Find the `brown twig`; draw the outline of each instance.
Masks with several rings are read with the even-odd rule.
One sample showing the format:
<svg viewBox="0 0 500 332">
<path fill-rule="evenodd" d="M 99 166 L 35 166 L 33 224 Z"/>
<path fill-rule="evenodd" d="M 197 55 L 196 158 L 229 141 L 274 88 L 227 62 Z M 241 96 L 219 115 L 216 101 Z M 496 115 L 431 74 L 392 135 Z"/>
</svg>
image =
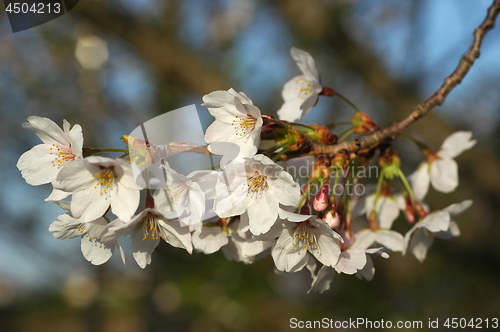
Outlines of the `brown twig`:
<svg viewBox="0 0 500 332">
<path fill-rule="evenodd" d="M 455 71 L 445 79 L 441 87 L 430 97 L 427 100 L 413 108 L 408 116 L 386 128 L 377 131 L 365 136 L 362 136 L 351 141 L 342 142 L 334 145 L 321 145 L 316 143 L 312 145 L 310 151 L 300 155 L 319 155 L 328 154 L 333 155 L 343 150 L 353 153 L 365 149 L 374 147 L 384 142 L 390 141 L 399 135 L 412 123 L 429 113 L 434 107 L 442 104 L 447 96 L 455 86 L 460 83 L 480 54 L 480 49 L 483 39 L 487 32 L 493 28 L 497 17 L 500 11 L 500 0 L 494 0 L 493 4 L 489 7 L 486 17 L 479 27 L 474 30 L 474 39 L 472 44 L 468 51 L 463 55 Z"/>
</svg>

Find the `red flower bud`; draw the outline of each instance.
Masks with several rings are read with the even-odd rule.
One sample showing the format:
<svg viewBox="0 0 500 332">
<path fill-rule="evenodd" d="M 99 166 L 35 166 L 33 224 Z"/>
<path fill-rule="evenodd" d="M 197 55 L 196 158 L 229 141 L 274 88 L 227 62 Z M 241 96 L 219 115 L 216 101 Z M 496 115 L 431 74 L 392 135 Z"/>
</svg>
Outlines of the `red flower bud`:
<svg viewBox="0 0 500 332">
<path fill-rule="evenodd" d="M 321 192 L 314 197 L 313 203 L 313 207 L 317 212 L 322 211 L 326 209 L 328 207 L 329 203 L 329 198 L 328 194 Z"/>
</svg>

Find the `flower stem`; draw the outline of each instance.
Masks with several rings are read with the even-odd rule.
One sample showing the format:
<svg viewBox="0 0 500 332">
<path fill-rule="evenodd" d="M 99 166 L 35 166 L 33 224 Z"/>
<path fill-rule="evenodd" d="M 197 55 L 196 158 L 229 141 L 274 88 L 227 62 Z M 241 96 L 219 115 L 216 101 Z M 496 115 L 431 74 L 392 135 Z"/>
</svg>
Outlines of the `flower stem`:
<svg viewBox="0 0 500 332">
<path fill-rule="evenodd" d="M 398 168 L 398 174 L 400 179 L 413 202 L 417 202 L 414 193 L 405 176 L 403 172 L 402 172 L 400 168 Z"/>
<path fill-rule="evenodd" d="M 429 147 L 424 143 L 416 139 L 409 135 L 403 133 L 399 135 L 402 137 L 414 143 L 422 152 L 427 150 L 430 151 L 431 151 Z"/>
<path fill-rule="evenodd" d="M 294 122 L 289 122 L 289 124 L 293 126 L 297 126 L 305 128 L 312 130 L 314 130 L 314 128 L 308 125 L 303 124 Z"/>
<path fill-rule="evenodd" d="M 385 168 L 383 168 L 381 173 L 379 179 L 377 186 L 375 195 L 375 199 L 373 205 L 372 213 L 377 213 L 376 208 L 378 200 L 380 197 L 380 193 L 382 185 L 384 178 Z"/>
<path fill-rule="evenodd" d="M 343 141 L 349 137 L 353 132 L 354 131 L 354 127 L 350 127 L 343 131 L 338 135 L 341 138 L 338 140 Z"/>
<path fill-rule="evenodd" d="M 335 173 L 336 171 L 336 175 L 333 187 L 332 188 L 332 192 L 330 196 L 330 201 L 332 202 L 332 206 L 334 203 L 336 206 L 336 188 L 338 184 L 339 179 L 341 171 L 341 169 L 337 167 Z"/>
<path fill-rule="evenodd" d="M 284 147 L 289 145 L 290 144 L 286 141 L 284 141 L 268 149 L 261 153 L 269 156 L 273 153 L 280 148 L 284 148 Z"/>
<path fill-rule="evenodd" d="M 327 128 L 331 130 L 339 126 L 347 125 L 351 125 L 353 123 L 349 122 L 338 122 L 336 123 L 332 123 L 328 125 L 327 124 Z"/>
<path fill-rule="evenodd" d="M 347 98 L 339 93 L 337 92 L 335 96 L 338 96 L 340 98 L 349 105 L 357 112 L 361 112 L 357 106 Z"/>
<path fill-rule="evenodd" d="M 289 144 L 288 143 L 283 146 L 281 151 L 276 154 L 272 159 L 272 160 L 276 162 L 281 155 L 287 152 Z"/>
<path fill-rule="evenodd" d="M 300 210 L 304 202 L 309 195 L 310 191 L 310 188 L 312 184 L 313 183 L 309 184 L 309 182 L 306 190 L 302 196 L 297 207 L 295 211 L 295 213 L 299 213 Z"/>
<path fill-rule="evenodd" d="M 290 126 L 281 121 L 277 119 L 269 118 L 265 118 L 270 122 L 275 123 L 285 128 L 287 128 Z"/>
</svg>

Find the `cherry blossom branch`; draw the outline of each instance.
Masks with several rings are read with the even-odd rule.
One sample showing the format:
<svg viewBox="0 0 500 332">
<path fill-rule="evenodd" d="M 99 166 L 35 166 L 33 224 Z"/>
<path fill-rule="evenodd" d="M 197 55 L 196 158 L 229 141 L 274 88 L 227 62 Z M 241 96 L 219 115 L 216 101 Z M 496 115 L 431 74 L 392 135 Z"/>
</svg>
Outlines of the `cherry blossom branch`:
<svg viewBox="0 0 500 332">
<path fill-rule="evenodd" d="M 483 39 L 487 32 L 493 28 L 497 17 L 500 11 L 500 0 L 494 0 L 493 4 L 488 9 L 486 18 L 474 31 L 474 39 L 472 44 L 468 51 L 463 55 L 457 67 L 452 74 L 447 77 L 441 87 L 430 97 L 427 100 L 413 108 L 408 116 L 386 128 L 378 130 L 368 135 L 359 137 L 351 141 L 342 142 L 334 145 L 324 145 L 313 143 L 309 151 L 299 155 L 319 155 L 328 154 L 333 155 L 343 150 L 353 153 L 365 149 L 374 147 L 380 144 L 394 139 L 402 133 L 409 125 L 428 114 L 435 106 L 441 106 L 448 95 L 462 80 L 480 54 L 480 49 Z M 282 156 L 282 159 L 287 159 L 287 156 Z"/>
</svg>

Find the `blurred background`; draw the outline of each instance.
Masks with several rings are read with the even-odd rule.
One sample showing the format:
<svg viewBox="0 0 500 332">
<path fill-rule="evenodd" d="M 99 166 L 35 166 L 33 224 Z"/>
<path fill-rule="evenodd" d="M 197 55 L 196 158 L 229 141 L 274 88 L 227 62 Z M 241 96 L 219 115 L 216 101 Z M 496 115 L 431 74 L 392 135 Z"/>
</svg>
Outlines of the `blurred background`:
<svg viewBox="0 0 500 332">
<path fill-rule="evenodd" d="M 4 331 L 288 331 L 290 317 L 301 320 L 365 318 L 373 320 L 422 320 L 426 324 L 428 319 L 500 317 L 500 157 L 500 28 L 494 29 L 485 38 L 481 55 L 461 84 L 451 93 L 445 103 L 406 131 L 437 149 L 445 137 L 457 130 L 471 130 L 479 144 L 459 157 L 460 187 L 448 196 L 431 190 L 426 199 L 434 210 L 465 199 L 473 199 L 475 205 L 457 219 L 463 235 L 450 241 L 436 240 L 422 265 L 411 255 L 393 254 L 388 261 L 375 256 L 376 275 L 370 283 L 345 275 L 334 278 L 331 290 L 323 294 L 307 294 L 311 281 L 307 271 L 288 276 L 276 276 L 270 256 L 249 266 L 225 260 L 221 252 L 208 256 L 176 250 L 163 243 L 155 251 L 152 264 L 143 271 L 133 261 L 125 268 L 116 253 L 105 266 L 93 266 L 82 257 L 79 239 L 60 241 L 53 238 L 47 227 L 63 210 L 42 200 L 50 194 L 50 185 L 35 187 L 26 184 L 15 166 L 20 155 L 40 142 L 34 133 L 20 127 L 29 115 L 47 116 L 60 125 L 63 119 L 82 125 L 86 147 L 123 147 L 119 138 L 144 122 L 167 111 L 196 103 L 207 126 L 211 120 L 200 105 L 203 94 L 232 87 L 245 92 L 264 113 L 274 114 L 281 105 L 282 84 L 299 73 L 288 52 L 292 45 L 307 51 L 314 57 L 324 85 L 340 91 L 385 127 L 400 118 L 435 91 L 454 68 L 471 43 L 473 30 L 483 19 L 491 0 L 462 1 L 358 0 L 261 1 L 257 0 L 84 0 L 68 14 L 39 27 L 13 34 L 3 7 L 0 12 L 0 147 L 2 151 L 0 181 L 0 330 Z M 322 97 L 316 107 L 303 119 L 306 124 L 348 120 L 352 111 L 340 100 Z M 404 141 L 396 142 L 407 175 L 423 160 L 417 149 Z M 401 218 L 398 222 L 402 231 L 409 229 Z"/>
</svg>

